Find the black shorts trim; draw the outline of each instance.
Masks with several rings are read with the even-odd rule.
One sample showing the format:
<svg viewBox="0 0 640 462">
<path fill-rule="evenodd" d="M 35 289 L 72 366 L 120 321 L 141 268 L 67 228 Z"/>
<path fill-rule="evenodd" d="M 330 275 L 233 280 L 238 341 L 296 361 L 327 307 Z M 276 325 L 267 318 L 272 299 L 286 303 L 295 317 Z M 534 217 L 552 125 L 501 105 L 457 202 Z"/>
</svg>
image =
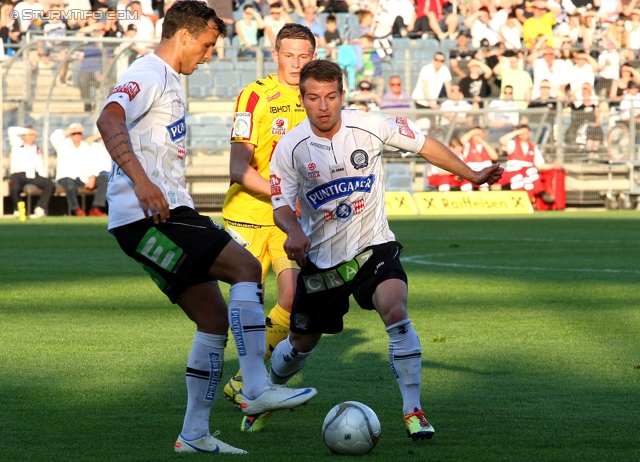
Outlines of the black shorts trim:
<svg viewBox="0 0 640 462">
<path fill-rule="evenodd" d="M 139 263 L 171 301 L 175 304 L 180 294 L 190 287 L 206 282 L 215 281 L 209 274 L 209 270 L 222 250 L 232 239 L 222 228 L 210 218 L 199 214 L 187 206 L 171 210 L 171 215 L 167 222 L 155 224 L 151 219 L 143 219 L 111 230 L 124 252 Z"/>
</svg>

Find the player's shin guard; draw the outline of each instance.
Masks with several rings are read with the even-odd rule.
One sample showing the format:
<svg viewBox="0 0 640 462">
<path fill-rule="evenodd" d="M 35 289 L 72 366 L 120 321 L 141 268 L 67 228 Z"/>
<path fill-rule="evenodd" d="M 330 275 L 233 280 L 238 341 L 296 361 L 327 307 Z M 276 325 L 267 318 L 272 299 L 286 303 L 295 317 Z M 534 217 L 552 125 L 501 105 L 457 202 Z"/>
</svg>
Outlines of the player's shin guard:
<svg viewBox="0 0 640 462">
<path fill-rule="evenodd" d="M 235 284 L 230 288 L 229 307 L 229 323 L 232 330 L 238 353 L 240 367 L 243 372 L 243 393 L 250 398 L 256 398 L 268 384 L 268 379 L 264 365 L 265 346 L 266 342 L 265 325 L 262 303 L 262 293 L 261 284 L 244 282 Z"/>
<path fill-rule="evenodd" d="M 277 303 L 272 309 L 266 319 L 266 353 L 264 359 L 265 363 L 269 360 L 275 347 L 289 335 L 289 328 L 290 314 L 286 311 Z"/>
<path fill-rule="evenodd" d="M 307 358 L 314 350 L 304 353 L 300 352 L 293 347 L 288 338 L 279 343 L 273 353 L 271 360 L 271 370 L 270 374 L 271 382 L 275 384 L 286 384 L 289 379 L 302 369 Z"/>
<path fill-rule="evenodd" d="M 421 353 L 421 344 L 417 333 L 412 326 L 410 319 L 406 319 L 397 323 L 387 327 L 386 330 L 389 335 L 389 353 L 390 365 L 399 386 L 403 400 L 403 404 L 404 414 L 408 414 L 414 411 L 415 408 L 421 409 L 420 398 L 421 364 L 422 366 Z"/>
<path fill-rule="evenodd" d="M 196 332 L 189 358 L 186 371 L 186 380 L 188 397 L 187 408 L 181 434 L 184 438 L 193 439 L 204 436 L 209 430 L 209 418 L 212 406 L 215 400 L 222 374 L 224 350 L 227 342 L 227 335 L 208 334 L 201 332 Z"/>
</svg>

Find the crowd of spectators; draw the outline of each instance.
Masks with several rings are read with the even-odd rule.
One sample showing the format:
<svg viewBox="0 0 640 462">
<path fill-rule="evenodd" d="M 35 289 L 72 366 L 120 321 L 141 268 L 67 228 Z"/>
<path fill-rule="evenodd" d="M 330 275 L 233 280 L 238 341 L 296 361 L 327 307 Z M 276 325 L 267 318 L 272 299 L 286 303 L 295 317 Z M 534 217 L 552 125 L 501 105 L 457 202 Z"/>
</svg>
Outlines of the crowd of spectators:
<svg viewBox="0 0 640 462">
<path fill-rule="evenodd" d="M 398 101 L 383 102 L 383 93 L 389 99 L 398 84 L 404 85 L 403 100 L 409 95 L 409 108 L 442 109 L 444 115 L 431 121 L 467 130 L 479 121 L 458 111 L 489 108 L 493 110 L 486 120 L 493 142 L 525 120 L 519 120 L 518 113 L 528 108 L 546 107 L 555 112 L 558 99 L 575 115 L 566 136 L 572 141 L 580 137 L 581 126 L 593 149 L 602 144 L 599 105 L 605 99 L 613 109 L 624 103 L 626 113 L 636 108 L 635 86 L 640 83 L 640 5 L 634 0 L 247 0 L 207 0 L 228 25 L 230 38 L 217 44 L 217 59 L 225 59 L 225 43 L 238 45 L 240 58 L 253 59 L 262 51 L 268 59 L 277 32 L 289 21 L 307 25 L 316 36 L 319 56 L 337 60 L 344 70 L 350 103 L 365 103 L 368 109 L 378 109 L 397 105 Z M 66 64 L 59 69 L 59 83 L 79 86 L 86 111 L 94 110 L 95 93 L 103 80 L 103 57 L 105 50 L 100 43 L 88 44 L 77 51 L 77 66 L 71 70 L 66 60 L 69 44 L 56 39 L 66 35 L 130 38 L 134 40 L 107 51 L 118 56 L 117 69 L 119 74 L 138 56 L 149 52 L 161 34 L 163 17 L 172 0 L 3 0 L 0 16 L 0 35 L 6 45 L 21 43 L 29 32 L 43 34 L 50 39 L 38 41 L 37 52 L 42 64 L 60 60 Z M 382 63 L 406 56 L 407 38 L 415 40 L 413 47 L 436 46 L 437 50 L 421 62 L 413 82 L 402 81 L 407 76 L 398 68 L 391 80 L 382 77 Z M 62 10 L 77 13 L 60 18 L 47 12 Z M 42 16 L 26 15 L 27 10 L 41 12 Z M 130 11 L 127 17 L 107 13 Z M 394 39 L 402 44 L 394 52 Z M 358 21 L 345 21 L 346 14 Z"/>
</svg>

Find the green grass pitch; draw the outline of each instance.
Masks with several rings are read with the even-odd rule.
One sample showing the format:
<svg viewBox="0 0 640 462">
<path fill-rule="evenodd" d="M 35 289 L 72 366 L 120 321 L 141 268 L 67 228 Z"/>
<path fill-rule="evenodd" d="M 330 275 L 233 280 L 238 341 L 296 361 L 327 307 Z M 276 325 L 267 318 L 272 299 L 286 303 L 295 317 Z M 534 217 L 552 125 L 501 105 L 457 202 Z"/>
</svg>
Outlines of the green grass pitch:
<svg viewBox="0 0 640 462">
<path fill-rule="evenodd" d="M 0 458 L 4 461 L 166 461 L 182 460 L 337 461 L 346 457 L 331 454 L 321 439 L 321 424 L 327 411 L 338 402 L 357 399 L 376 410 L 383 433 L 377 447 L 363 461 L 640 461 L 640 301 L 640 213 L 610 212 L 542 213 L 521 217 L 394 218 L 390 225 L 405 248 L 402 261 L 409 276 L 409 312 L 423 347 L 422 404 L 437 433 L 431 441 L 413 442 L 405 435 L 399 392 L 388 365 L 387 338 L 379 318 L 352 305 L 342 334 L 325 337 L 292 384 L 318 387 L 319 395 L 307 406 L 292 412 L 278 412 L 262 434 L 239 433 L 240 413 L 219 395 L 209 424 L 225 442 L 248 450 L 250 456 L 175 454 L 172 446 L 181 428 L 186 400 L 184 370 L 195 327 L 160 293 L 141 269 L 121 252 L 102 219 L 52 218 L 24 222 L 0 220 Z M 224 382 L 238 367 L 232 338 L 226 352 Z M 273 276 L 267 280 L 266 310 L 276 301 Z"/>
</svg>

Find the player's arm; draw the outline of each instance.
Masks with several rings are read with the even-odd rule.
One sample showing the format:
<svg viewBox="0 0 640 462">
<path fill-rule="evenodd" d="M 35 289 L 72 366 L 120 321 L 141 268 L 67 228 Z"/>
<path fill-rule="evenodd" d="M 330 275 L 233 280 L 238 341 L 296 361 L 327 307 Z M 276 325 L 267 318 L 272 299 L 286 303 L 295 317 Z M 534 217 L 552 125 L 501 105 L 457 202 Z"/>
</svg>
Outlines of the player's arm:
<svg viewBox="0 0 640 462">
<path fill-rule="evenodd" d="M 254 145 L 247 143 L 231 143 L 230 154 L 230 177 L 232 181 L 241 185 L 250 191 L 270 196 L 270 186 L 269 181 L 262 177 L 249 163 L 253 157 L 255 149 Z"/>
<path fill-rule="evenodd" d="M 288 206 L 285 205 L 274 210 L 274 223 L 288 236 L 283 246 L 287 255 L 290 260 L 295 260 L 298 265 L 302 267 L 306 264 L 306 254 L 310 251 L 311 242 L 309 238 L 304 232 L 297 219 L 295 211 Z"/>
<path fill-rule="evenodd" d="M 126 115 L 124 109 L 118 103 L 109 103 L 102 111 L 96 123 L 104 141 L 107 150 L 120 169 L 130 178 L 134 185 L 135 194 L 139 200 L 145 216 L 153 218 L 154 223 L 165 222 L 170 215 L 168 205 L 161 190 L 150 181 L 134 152 L 126 123 Z"/>
<path fill-rule="evenodd" d="M 495 184 L 500 178 L 504 170 L 498 163 L 478 171 L 474 171 L 448 148 L 436 139 L 430 137 L 426 137 L 423 145 L 418 154 L 426 160 L 440 168 L 465 179 L 475 184 Z"/>
</svg>

